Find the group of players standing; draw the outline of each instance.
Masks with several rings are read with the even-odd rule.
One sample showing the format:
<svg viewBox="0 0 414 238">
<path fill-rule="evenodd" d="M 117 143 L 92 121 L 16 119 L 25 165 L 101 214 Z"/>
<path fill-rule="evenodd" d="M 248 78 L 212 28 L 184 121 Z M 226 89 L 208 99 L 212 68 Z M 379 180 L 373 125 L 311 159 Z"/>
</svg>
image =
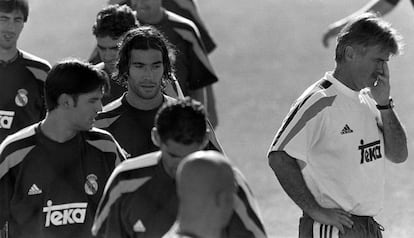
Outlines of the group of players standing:
<svg viewBox="0 0 414 238">
<path fill-rule="evenodd" d="M 64 60 L 51 67 L 48 62 L 17 48 L 17 41 L 29 14 L 27 0 L 0 0 L 0 76 L 3 84 L 0 102 L 1 123 L 0 172 L 0 225 L 4 226 L 2 237 L 89 237 L 93 235 L 101 237 L 194 237 L 201 235 L 211 237 L 265 237 L 266 233 L 253 195 L 241 173 L 230 165 L 223 152 L 214 134 L 217 118 L 212 84 L 218 79 L 209 61 L 208 55 L 216 46 L 198 18 L 194 2 L 190 0 L 163 1 L 159 0 L 129 1 L 125 4 L 110 5 L 99 12 L 92 28 L 98 45 L 91 57 L 93 64 L 74 59 Z M 182 183 L 176 185 L 176 170 L 182 171 L 177 175 Z M 190 201 L 184 206 L 179 205 L 179 200 Z M 194 23 L 176 13 L 193 18 Z M 199 187 L 197 195 L 193 193 L 194 187 Z M 188 162 L 180 163 L 188 155 Z M 228 182 L 216 180 L 223 177 Z M 175 9 L 177 13 L 165 9 Z"/>
<path fill-rule="evenodd" d="M 92 64 L 73 59 L 60 62 L 51 67 L 48 62 L 17 48 L 16 44 L 29 12 L 27 0 L 0 0 L 0 76 L 3 86 L 0 90 L 0 223 L 4 227 L 2 237 L 209 237 L 267 237 L 253 194 L 242 174 L 229 162 L 215 136 L 214 129 L 217 124 L 214 95 L 211 85 L 218 80 L 207 56 L 216 47 L 197 15 L 194 3 L 190 0 L 149 0 L 109 1 L 117 4 L 106 7 L 98 13 L 92 29 L 97 41 L 97 47 L 91 58 Z M 390 25 L 371 13 L 353 18 L 338 35 L 334 69 L 306 90 L 293 106 L 276 135 L 268 153 L 269 163 L 283 188 L 304 213 L 299 225 L 299 237 L 382 237 L 383 227 L 372 218 L 381 210 L 384 191 L 384 157 L 395 163 L 405 162 L 408 155 L 405 131 L 394 110 L 390 92 L 389 57 L 398 54 L 401 46 L 397 33 Z M 165 9 L 175 10 L 178 14 Z"/>
</svg>

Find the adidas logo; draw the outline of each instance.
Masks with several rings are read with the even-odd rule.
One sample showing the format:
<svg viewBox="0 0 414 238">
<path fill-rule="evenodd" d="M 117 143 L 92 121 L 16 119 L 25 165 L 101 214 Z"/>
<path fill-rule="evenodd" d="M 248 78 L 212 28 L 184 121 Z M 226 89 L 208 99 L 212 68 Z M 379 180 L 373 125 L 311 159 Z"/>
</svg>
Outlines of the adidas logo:
<svg viewBox="0 0 414 238">
<path fill-rule="evenodd" d="M 28 193 L 28 195 L 34 195 L 41 194 L 42 192 L 42 190 L 38 188 L 39 187 L 35 184 L 33 184 L 29 190 Z"/>
<path fill-rule="evenodd" d="M 143 224 L 141 220 L 138 220 L 133 227 L 133 230 L 136 232 L 145 232 L 146 230 L 146 229 Z"/>
<path fill-rule="evenodd" d="M 353 133 L 353 131 L 349 126 L 347 123 L 341 131 L 340 134 L 342 135 L 350 133 Z"/>
</svg>

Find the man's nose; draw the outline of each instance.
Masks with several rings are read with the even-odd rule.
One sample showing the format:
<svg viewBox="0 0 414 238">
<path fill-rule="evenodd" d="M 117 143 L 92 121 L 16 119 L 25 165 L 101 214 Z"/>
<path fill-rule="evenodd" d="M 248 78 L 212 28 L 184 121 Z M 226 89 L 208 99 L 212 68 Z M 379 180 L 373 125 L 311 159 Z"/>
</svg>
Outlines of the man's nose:
<svg viewBox="0 0 414 238">
<path fill-rule="evenodd" d="M 9 30 L 10 31 L 14 31 L 16 28 L 16 24 L 13 24 L 15 23 L 11 20 L 9 20 L 4 23 L 5 27 L 5 29 Z"/>
<path fill-rule="evenodd" d="M 146 78 L 147 79 L 151 79 L 153 74 L 153 73 L 150 67 L 145 67 L 144 70 L 144 74 Z"/>
</svg>

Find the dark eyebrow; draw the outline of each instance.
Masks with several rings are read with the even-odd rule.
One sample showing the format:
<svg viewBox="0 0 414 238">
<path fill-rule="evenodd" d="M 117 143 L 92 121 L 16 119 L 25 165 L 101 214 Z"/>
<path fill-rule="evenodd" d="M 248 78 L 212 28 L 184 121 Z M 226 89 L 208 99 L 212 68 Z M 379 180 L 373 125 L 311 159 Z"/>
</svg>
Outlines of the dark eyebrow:
<svg viewBox="0 0 414 238">
<path fill-rule="evenodd" d="M 130 64 L 137 65 L 147 65 L 147 64 L 142 62 L 136 61 L 138 62 L 133 62 Z M 155 65 L 162 64 L 162 61 L 158 61 L 150 63 L 150 65 Z"/>
<path fill-rule="evenodd" d="M 102 99 L 100 98 L 102 97 L 92 97 L 91 99 L 90 97 L 88 101 L 90 102 L 94 102 Z"/>
<path fill-rule="evenodd" d="M 97 47 L 101 49 L 117 49 L 120 47 L 116 46 L 107 47 L 97 44 Z"/>
</svg>

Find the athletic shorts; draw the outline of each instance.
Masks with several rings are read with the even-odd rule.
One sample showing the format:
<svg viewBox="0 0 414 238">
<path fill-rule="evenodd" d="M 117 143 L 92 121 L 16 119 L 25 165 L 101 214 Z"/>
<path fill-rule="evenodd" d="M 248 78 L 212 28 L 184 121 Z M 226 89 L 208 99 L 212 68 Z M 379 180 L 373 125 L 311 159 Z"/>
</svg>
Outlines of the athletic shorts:
<svg viewBox="0 0 414 238">
<path fill-rule="evenodd" d="M 299 226 L 299 238 L 382 238 L 382 232 L 385 229 L 372 218 L 374 217 L 366 216 L 360 216 L 352 215 L 351 219 L 354 223 L 351 229 L 344 227 L 345 233 L 341 235 L 337 228 L 331 225 L 321 224 L 315 221 L 308 215 L 304 214 L 300 219 Z"/>
</svg>

